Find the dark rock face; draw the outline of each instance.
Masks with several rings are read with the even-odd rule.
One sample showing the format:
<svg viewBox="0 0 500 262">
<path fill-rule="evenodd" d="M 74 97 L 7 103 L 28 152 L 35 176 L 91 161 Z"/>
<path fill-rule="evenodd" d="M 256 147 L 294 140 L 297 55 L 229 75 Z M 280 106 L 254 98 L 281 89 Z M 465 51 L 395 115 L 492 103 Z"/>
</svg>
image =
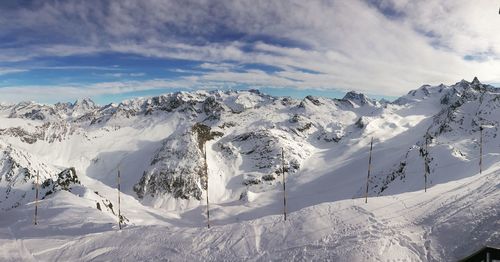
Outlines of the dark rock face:
<svg viewBox="0 0 500 262">
<path fill-rule="evenodd" d="M 41 134 L 37 134 L 31 133 L 19 127 L 11 127 L 13 128 L 1 129 L 0 130 L 0 135 L 5 135 L 14 137 L 18 137 L 21 141 L 25 143 L 32 144 L 39 140 L 43 139 L 43 137 Z"/>
<path fill-rule="evenodd" d="M 0 142 L 0 181 L 2 190 L 0 192 L 0 208 L 6 210 L 17 207 L 34 199 L 35 197 L 35 188 L 37 181 L 41 184 L 39 198 L 44 198 L 61 190 L 70 191 L 74 186 L 81 185 L 74 168 L 69 168 L 61 171 L 46 164 L 35 160 L 33 156 L 23 151 L 18 150 L 9 146 L 5 147 Z"/>
<path fill-rule="evenodd" d="M 283 171 L 281 155 L 282 148 L 286 151 L 287 157 L 285 160 L 285 172 L 293 173 L 298 171 L 300 168 L 300 164 L 293 149 L 289 147 L 283 147 L 281 143 L 282 138 L 266 130 L 258 130 L 235 136 L 230 142 L 244 157 L 249 164 L 261 172 L 259 177 L 253 174 L 248 174 L 242 184 L 246 185 L 258 184 L 264 181 L 272 181 L 275 179 L 275 175 L 280 175 Z"/>
<path fill-rule="evenodd" d="M 361 117 L 356 121 L 355 125 L 357 128 L 362 129 L 366 126 L 365 119 L 364 121 L 363 117 Z"/>
<path fill-rule="evenodd" d="M 318 98 L 317 98 L 309 95 L 304 98 L 308 100 L 312 103 L 317 106 L 323 105 L 322 104 Z"/>
<path fill-rule="evenodd" d="M 225 111 L 221 103 L 218 102 L 215 97 L 211 96 L 210 96 L 203 102 L 202 106 L 203 112 L 207 115 L 208 119 L 213 120 L 219 120 L 223 111 Z"/>
<path fill-rule="evenodd" d="M 167 170 L 154 173 L 146 174 L 142 177 L 138 184 L 134 185 L 134 190 L 141 199 L 145 197 L 145 195 L 149 193 L 152 197 L 158 195 L 169 193 L 175 198 L 186 199 L 194 198 L 200 200 L 202 199 L 202 189 L 200 185 L 200 179 L 195 176 L 201 177 L 204 173 L 202 168 L 198 168 L 198 173 L 193 175 L 189 169 L 183 169 L 175 171 Z"/>
<path fill-rule="evenodd" d="M 38 105 L 28 102 L 24 103 L 20 103 L 13 107 L 9 116 L 11 118 L 22 118 L 34 120 L 44 120 L 50 116 L 54 116 L 55 115 L 55 111 L 52 107 L 48 106 Z"/>
<path fill-rule="evenodd" d="M 59 173 L 56 180 L 48 179 L 42 183 L 42 187 L 45 191 L 43 198 L 56 192 L 61 190 L 70 191 L 74 185 L 81 184 L 76 173 L 76 169 L 72 167 L 67 169 L 66 169 Z"/>
<path fill-rule="evenodd" d="M 71 125 L 64 122 L 47 122 L 42 125 L 36 127 L 34 131 L 30 132 L 20 127 L 12 127 L 5 129 L 0 129 L 0 135 L 4 135 L 19 138 L 22 142 L 30 144 L 36 143 L 38 140 L 45 141 L 52 143 L 56 141 L 61 141 L 65 139 L 69 136 L 75 133 L 75 129 L 71 128 Z"/>
<path fill-rule="evenodd" d="M 196 123 L 192 128 L 192 132 L 196 134 L 199 149 L 203 152 L 203 147 L 207 141 L 214 139 L 214 138 L 223 136 L 223 132 L 213 132 L 209 126 L 200 123 Z"/>
<path fill-rule="evenodd" d="M 175 136 L 164 141 L 162 146 L 155 155 L 151 162 L 151 168 L 147 171 L 145 171 L 140 181 L 134 186 L 134 190 L 137 194 L 139 198 L 143 198 L 148 194 L 152 196 L 160 195 L 166 193 L 172 194 L 175 198 L 188 199 L 193 198 L 201 200 L 203 190 L 206 189 L 206 179 L 205 164 L 203 155 L 205 143 L 223 134 L 219 132 L 213 132 L 210 127 L 200 123 L 196 123 L 190 131 L 180 136 Z"/>
<path fill-rule="evenodd" d="M 500 97 L 495 89 L 490 86 L 481 84 L 476 77 L 472 83 L 461 81 L 453 86 L 442 95 L 440 102 L 443 107 L 441 111 L 434 116 L 432 125 L 428 130 L 434 137 L 444 133 L 454 132 L 460 130 L 470 132 L 474 132 L 479 130 L 479 125 L 488 124 L 498 126 L 499 121 L 490 117 L 491 112 L 500 108 Z M 477 111 L 465 114 L 464 112 L 470 111 L 471 106 Z"/>
<path fill-rule="evenodd" d="M 19 178 L 18 174 L 21 173 L 24 181 L 25 181 L 30 178 L 31 178 L 31 174 L 29 170 L 25 167 L 23 167 L 11 156 L 9 151 L 4 151 L 3 154 L 4 155 L 1 160 L 0 166 L 2 166 L 4 171 L 1 177 L 0 178 L 0 182 L 3 181 L 9 183 L 9 186 L 14 186 L 10 183 L 16 183 L 15 179 Z M 18 169 L 21 172 L 17 172 Z"/>
</svg>

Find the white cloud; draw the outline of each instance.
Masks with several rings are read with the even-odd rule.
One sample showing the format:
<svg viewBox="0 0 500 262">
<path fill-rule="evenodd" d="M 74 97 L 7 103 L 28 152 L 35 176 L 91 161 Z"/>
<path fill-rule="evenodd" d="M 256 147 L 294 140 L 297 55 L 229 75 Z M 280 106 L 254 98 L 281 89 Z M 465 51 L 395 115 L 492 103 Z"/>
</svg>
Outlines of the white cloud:
<svg viewBox="0 0 500 262">
<path fill-rule="evenodd" d="M 47 28 L 48 34 L 59 33 L 54 43 L 32 46 L 26 45 L 0 53 L 0 59 L 14 61 L 42 56 L 66 56 L 92 54 L 110 51 L 159 58 L 169 58 L 204 61 L 199 68 L 205 71 L 176 69 L 190 75 L 176 80 L 162 80 L 160 86 L 215 87 L 245 84 L 258 86 L 354 90 L 374 94 L 397 96 L 423 84 L 453 83 L 463 78 L 470 79 L 475 76 L 486 82 L 500 82 L 500 76 L 497 72 L 500 67 L 500 35 L 498 31 L 498 2 L 490 0 L 469 1 L 465 0 L 448 1 L 434 0 L 411 1 L 405 0 L 378 0 L 376 6 L 360 0 L 345 1 L 341 0 L 224 1 L 140 1 L 125 0 L 108 2 L 94 1 L 44 3 L 40 9 L 26 9 L 0 18 L 0 24 L 10 24 L 12 32 L 19 28 Z M 68 87 L 68 93 L 130 92 L 134 83 L 145 88 L 144 82 L 127 82 L 126 84 L 108 83 L 84 87 Z M 259 70 L 241 70 L 243 64 L 264 64 L 284 69 L 275 73 Z M 394 10 L 399 16 L 388 17 L 380 10 Z M 225 33 L 244 36 L 226 38 Z"/>
<path fill-rule="evenodd" d="M 25 69 L 9 68 L 0 68 L 0 76 L 10 74 L 25 72 L 30 71 Z"/>
<path fill-rule="evenodd" d="M 207 63 L 207 62 L 199 65 L 199 68 L 207 70 L 218 71 L 230 71 L 236 69 L 240 69 L 241 67 L 240 65 L 228 63 Z"/>
<path fill-rule="evenodd" d="M 124 73 L 109 73 L 101 74 L 104 76 L 117 78 L 132 77 L 139 77 L 147 75 L 144 73 L 128 73 L 122 72 Z"/>
<path fill-rule="evenodd" d="M 462 0 L 447 1 L 431 0 L 416 1 L 398 0 L 386 0 L 386 5 L 391 6 L 406 15 L 405 21 L 420 31 L 428 33 L 431 41 L 435 41 L 439 45 L 446 48 L 463 55 L 470 54 L 490 54 L 493 58 L 497 58 L 500 53 L 500 36 L 498 28 L 500 17 L 498 14 L 499 2 L 494 0 L 478 0 L 474 1 Z"/>
</svg>

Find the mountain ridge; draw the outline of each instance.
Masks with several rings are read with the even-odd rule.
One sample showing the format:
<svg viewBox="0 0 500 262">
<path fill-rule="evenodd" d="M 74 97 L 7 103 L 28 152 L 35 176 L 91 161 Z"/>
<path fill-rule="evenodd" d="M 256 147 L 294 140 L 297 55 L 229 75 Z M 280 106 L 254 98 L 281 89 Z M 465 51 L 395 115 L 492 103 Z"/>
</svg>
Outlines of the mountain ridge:
<svg viewBox="0 0 500 262">
<path fill-rule="evenodd" d="M 374 152 L 368 188 L 369 202 L 391 201 L 423 191 L 444 190 L 458 181 L 468 181 L 478 175 L 480 126 L 492 126 L 483 130 L 483 168 L 492 177 L 498 168 L 500 140 L 497 136 L 500 114 L 500 92 L 492 86 L 463 80 L 453 85 L 423 86 L 390 103 L 375 101 L 362 94 L 351 92 L 341 99 L 308 96 L 303 99 L 270 96 L 256 91 L 215 91 L 181 92 L 147 98 L 140 98 L 102 106 L 94 106 L 89 100 L 48 106 L 23 103 L 0 108 L 0 144 L 6 153 L 10 146 L 26 160 L 17 170 L 29 170 L 30 175 L 20 171 L 13 175 L 24 182 L 18 185 L 9 185 L 5 179 L 13 169 L 7 160 L 0 162 L 0 191 L 16 189 L 20 193 L 8 198 L 18 207 L 5 206 L 10 215 L 27 210 L 33 205 L 34 174 L 38 171 L 45 182 L 48 178 L 56 184 L 62 172 L 74 174 L 76 183 L 71 184 L 74 189 L 57 190 L 41 203 L 70 203 L 75 212 L 88 212 L 99 224 L 93 225 L 108 231 L 107 223 L 117 223 L 116 204 L 117 171 L 121 170 L 121 189 L 127 222 L 131 227 L 164 224 L 174 227 L 199 227 L 203 225 L 208 181 L 210 186 L 209 201 L 213 207 L 211 218 L 219 225 L 225 228 L 243 221 L 259 221 L 277 217 L 281 210 L 283 170 L 286 176 L 289 212 L 304 220 L 305 210 L 315 210 L 321 206 L 350 205 L 348 201 L 358 201 L 366 195 L 369 144 L 372 138 Z M 369 218 L 363 207 L 353 204 L 353 214 Z M 434 248 L 451 243 L 436 236 Z M 47 170 L 32 167 L 28 162 L 44 163 Z M 406 247 L 400 247 L 407 258 L 414 258 Z M 433 234 L 428 229 L 429 223 L 423 223 L 425 234 Z M 497 212 L 494 206 L 485 202 L 486 207 Z M 207 158 L 207 173 L 204 167 L 205 149 Z M 447 204 L 450 199 L 444 196 L 442 204 Z M 336 216 L 334 221 L 347 222 Z M 428 168 L 427 183 L 423 178 Z M 421 257 L 424 249 L 415 252 Z M 489 242 L 499 239 L 493 235 Z M 481 219 L 474 216 L 466 219 Z"/>
</svg>

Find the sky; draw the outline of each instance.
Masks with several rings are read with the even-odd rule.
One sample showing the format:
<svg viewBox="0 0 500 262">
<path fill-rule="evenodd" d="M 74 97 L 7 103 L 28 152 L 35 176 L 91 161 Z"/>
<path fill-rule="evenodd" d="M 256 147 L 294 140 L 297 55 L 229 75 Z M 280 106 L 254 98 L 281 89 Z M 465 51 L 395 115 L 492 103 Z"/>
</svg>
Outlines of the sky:
<svg viewBox="0 0 500 262">
<path fill-rule="evenodd" d="M 78 98 L 89 97 L 102 104 L 140 96 L 151 96 L 169 92 L 222 89 L 257 89 L 273 95 L 342 97 L 346 91 L 354 90 L 375 97 L 396 98 L 424 84 L 452 84 L 464 79 L 471 81 L 475 75 L 483 82 L 499 86 L 500 80 L 500 1 L 494 0 L 285 0 L 122 0 L 118 1 L 98 0 L 1 0 L 0 5 L 0 102 L 12 103 L 29 100 L 45 103 L 72 101 Z"/>
</svg>

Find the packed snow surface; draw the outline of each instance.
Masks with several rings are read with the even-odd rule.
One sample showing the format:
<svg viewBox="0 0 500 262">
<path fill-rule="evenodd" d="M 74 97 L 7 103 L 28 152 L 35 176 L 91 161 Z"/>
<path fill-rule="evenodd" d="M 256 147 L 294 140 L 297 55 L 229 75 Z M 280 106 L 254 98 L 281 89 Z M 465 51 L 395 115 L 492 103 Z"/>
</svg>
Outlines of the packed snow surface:
<svg viewBox="0 0 500 262">
<path fill-rule="evenodd" d="M 261 261 L 278 260 L 311 261 L 454 261 L 464 257 L 485 245 L 500 246 L 500 139 L 497 134 L 500 117 L 500 90 L 475 80 L 448 86 L 422 86 L 391 103 L 375 101 L 362 94 L 350 92 L 342 99 L 307 97 L 301 100 L 268 96 L 257 91 L 224 91 L 180 93 L 131 100 L 99 107 L 88 99 L 53 105 L 43 105 L 30 102 L 0 106 L 0 261 Z M 365 200 L 370 143 L 373 137 L 373 145 L 367 204 Z M 283 216 L 283 170 L 286 179 L 287 219 Z M 34 226 L 35 190 L 39 189 L 37 225 Z M 117 175 L 120 171 L 121 205 L 118 211 Z M 207 179 L 211 227 L 207 229 Z M 119 211 L 124 228 L 118 229 Z"/>
</svg>

